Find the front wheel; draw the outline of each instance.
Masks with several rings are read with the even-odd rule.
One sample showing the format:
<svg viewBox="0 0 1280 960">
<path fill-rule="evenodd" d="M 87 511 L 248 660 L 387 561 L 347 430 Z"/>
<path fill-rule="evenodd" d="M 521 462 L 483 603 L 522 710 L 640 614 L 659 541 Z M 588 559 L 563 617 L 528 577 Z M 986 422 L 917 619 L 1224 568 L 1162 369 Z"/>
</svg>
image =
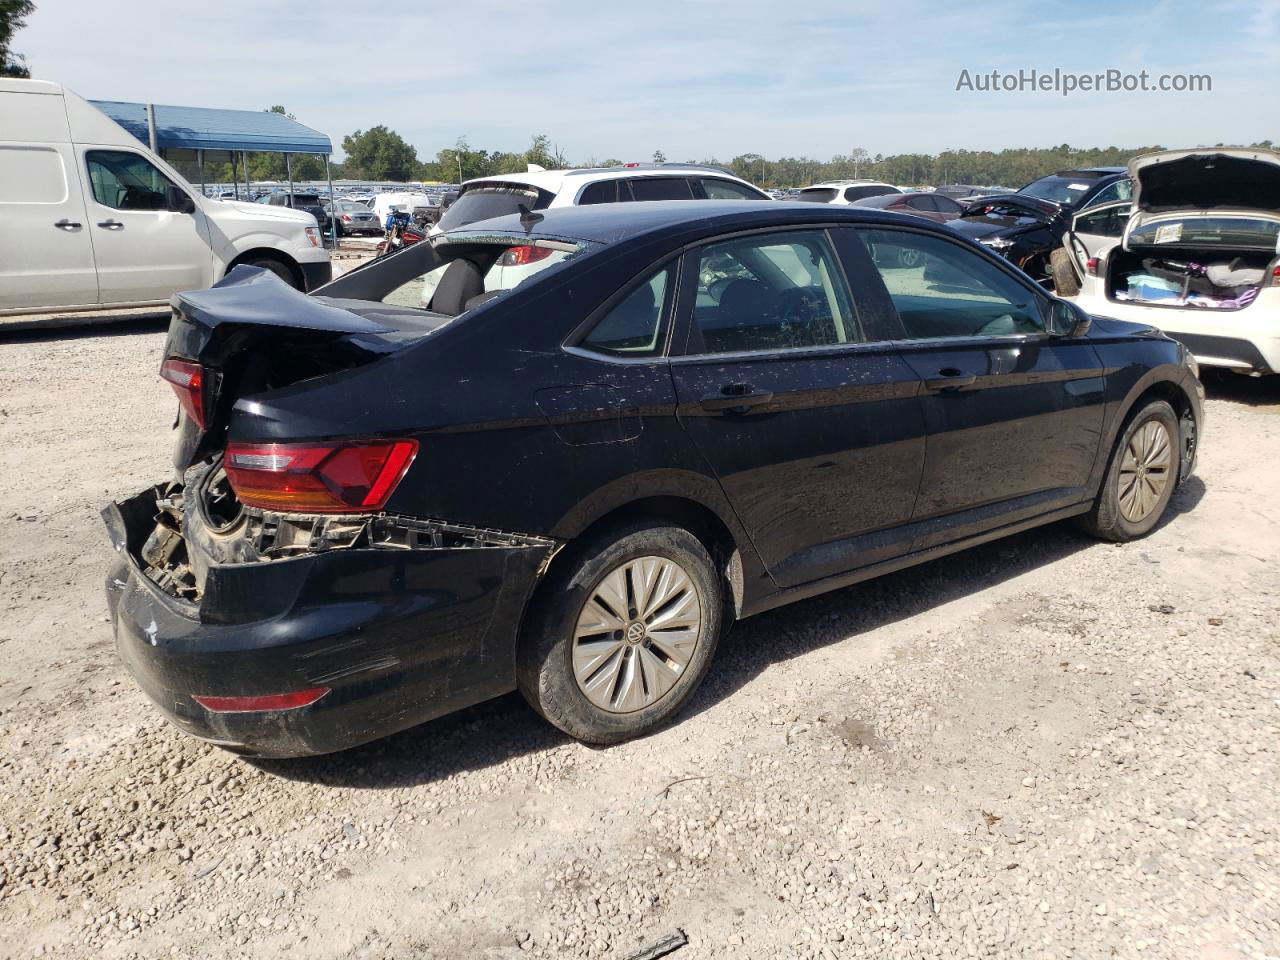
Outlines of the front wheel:
<svg viewBox="0 0 1280 960">
<path fill-rule="evenodd" d="M 242 261 L 245 265 L 265 269 L 275 274 L 286 283 L 297 289 L 303 289 L 299 279 L 286 264 L 273 258 L 264 257 Z"/>
<path fill-rule="evenodd" d="M 1101 538 L 1124 542 L 1144 537 L 1153 529 L 1167 507 L 1176 485 L 1180 466 L 1179 422 L 1173 408 L 1166 401 L 1154 400 L 1141 407 L 1129 421 L 1118 440 L 1101 490 L 1091 511 L 1080 519 L 1081 526 L 1088 532 Z"/>
<path fill-rule="evenodd" d="M 518 685 L 525 698 L 548 721 L 580 741 L 597 744 L 612 744 L 652 731 L 675 715 L 700 683 L 709 666 L 721 630 L 723 597 L 715 567 L 704 545 L 684 528 L 648 525 L 616 531 L 577 548 L 543 586 L 522 640 L 518 661 Z"/>
</svg>

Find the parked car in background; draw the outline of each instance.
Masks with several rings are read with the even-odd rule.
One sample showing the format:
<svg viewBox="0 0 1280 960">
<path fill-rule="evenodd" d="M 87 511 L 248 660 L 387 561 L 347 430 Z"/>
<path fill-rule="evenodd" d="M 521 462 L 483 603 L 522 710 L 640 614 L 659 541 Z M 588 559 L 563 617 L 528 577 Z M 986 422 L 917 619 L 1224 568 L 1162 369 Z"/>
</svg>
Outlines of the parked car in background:
<svg viewBox="0 0 1280 960">
<path fill-rule="evenodd" d="M 339 236 L 350 234 L 383 234 L 383 226 L 374 213 L 364 204 L 351 200 L 340 200 L 337 204 L 336 216 L 333 203 L 325 203 L 324 210 L 328 217 L 336 217 L 337 232 Z"/>
<path fill-rule="evenodd" d="M 1124 168 L 1102 167 L 1063 171 L 1036 180 L 1014 193 L 980 197 L 965 207 L 961 217 L 950 222 L 953 228 L 1011 260 L 1044 286 L 1054 289 L 1056 269 L 1061 276 L 1060 251 L 1072 216 L 1079 210 L 1128 199 L 1132 186 Z"/>
<path fill-rule="evenodd" d="M 829 181 L 802 188 L 793 199 L 801 201 L 839 205 L 847 205 L 869 197 L 903 193 L 898 187 L 877 181 L 862 179 L 858 180 L 839 180 Z"/>
<path fill-rule="evenodd" d="M 669 722 L 702 682 L 727 622 L 1069 516 L 1095 535 L 1122 542 L 1147 535 L 1195 464 L 1203 392 L 1186 349 L 1143 324 L 1097 319 L 1045 293 L 1009 264 L 932 223 L 860 208 L 707 201 L 557 207 L 460 226 L 340 278 L 311 298 L 247 269 L 213 290 L 178 296 L 161 369 L 180 395 L 176 464 L 181 474 L 103 512 L 119 558 L 106 580 L 118 649 L 142 689 L 181 730 L 243 753 L 294 755 L 341 750 L 517 688 L 548 721 L 587 743 L 616 743 Z M 514 285 L 488 282 L 495 265 L 528 249 L 552 264 Z M 872 250 L 915 248 L 924 273 L 875 262 Z M 423 277 L 443 266 L 446 272 L 425 310 L 411 308 Z"/>
<path fill-rule="evenodd" d="M 1153 325 L 1187 345 L 1201 364 L 1254 375 L 1280 374 L 1280 152 L 1258 148 L 1217 148 L 1197 150 L 1171 150 L 1135 158 L 1127 168 L 1133 184 L 1132 200 L 1092 207 L 1074 216 L 1063 253 L 1081 286 L 1077 302 L 1090 312 Z"/>
<path fill-rule="evenodd" d="M 320 194 L 310 193 L 290 193 L 282 191 L 268 194 L 260 198 L 257 203 L 275 207 L 286 207 L 305 212 L 313 216 L 323 232 L 328 233 L 331 227 L 329 216 L 325 206 L 327 201 L 321 198 Z"/>
<path fill-rule="evenodd" d="M 886 210 L 919 216 L 934 222 L 943 223 L 954 219 L 961 215 L 963 209 L 960 204 L 944 195 L 939 195 L 933 192 L 909 192 L 911 193 L 887 194 L 863 198 L 854 202 L 852 206 Z"/>
<path fill-rule="evenodd" d="M 524 174 L 508 174 L 464 182 L 456 199 L 446 206 L 431 232 L 443 232 L 484 219 L 516 213 L 522 207 L 532 212 L 568 206 L 672 200 L 769 200 L 769 194 L 717 167 L 676 163 L 662 163 L 562 170 L 547 170 L 533 166 Z M 532 249 L 503 256 L 486 278 L 486 283 L 505 288 L 549 265 L 544 255 Z M 425 303 L 443 272 L 428 277 L 423 292 Z"/>
<path fill-rule="evenodd" d="M 331 265 L 314 220 L 305 214 L 206 197 L 134 136 L 70 90 L 46 81 L 0 79 L 0 298 L 0 314 L 164 305 L 176 291 L 206 288 L 240 263 L 264 267 L 298 289 L 311 289 L 331 279 Z"/>
<path fill-rule="evenodd" d="M 416 211 L 426 212 L 432 207 L 432 198 L 423 191 L 390 191 L 377 194 L 373 199 L 371 208 L 384 229 L 389 227 L 388 217 L 395 212 L 407 213 L 412 217 Z"/>
<path fill-rule="evenodd" d="M 770 199 L 764 191 L 720 168 L 680 163 L 634 164 L 614 167 L 548 170 L 530 164 L 529 171 L 470 180 L 461 185 L 458 196 L 437 224 L 436 230 L 448 230 L 484 219 L 516 213 L 522 205 L 532 212 L 567 206 L 639 201 L 679 200 Z"/>
</svg>

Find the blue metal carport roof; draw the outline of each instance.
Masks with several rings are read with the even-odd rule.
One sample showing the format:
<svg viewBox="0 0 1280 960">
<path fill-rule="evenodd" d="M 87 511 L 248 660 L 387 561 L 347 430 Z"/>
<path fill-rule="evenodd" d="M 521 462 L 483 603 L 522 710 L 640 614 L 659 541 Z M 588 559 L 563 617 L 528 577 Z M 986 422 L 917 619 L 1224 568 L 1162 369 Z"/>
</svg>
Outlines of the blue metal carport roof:
<svg viewBox="0 0 1280 960">
<path fill-rule="evenodd" d="M 332 143 L 328 137 L 282 114 L 272 112 L 175 106 L 156 104 L 154 108 L 157 132 L 157 146 L 161 148 L 299 153 L 304 154 L 332 154 Z M 93 100 L 92 104 L 139 139 L 143 144 L 150 144 L 145 104 L 137 103 Z"/>
</svg>

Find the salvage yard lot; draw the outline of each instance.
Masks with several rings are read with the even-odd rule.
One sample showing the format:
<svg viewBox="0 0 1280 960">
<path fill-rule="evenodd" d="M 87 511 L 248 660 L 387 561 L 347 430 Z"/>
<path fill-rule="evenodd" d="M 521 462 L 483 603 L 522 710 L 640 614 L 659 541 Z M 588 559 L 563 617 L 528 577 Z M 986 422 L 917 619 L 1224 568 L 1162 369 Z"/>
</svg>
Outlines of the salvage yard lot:
<svg viewBox="0 0 1280 960">
<path fill-rule="evenodd" d="M 97 510 L 168 474 L 174 396 L 156 376 L 163 332 L 132 328 L 0 344 L 0 440 L 7 478 L 0 495 L 0 956 L 229 958 L 249 954 L 326 957 L 628 956 L 679 927 L 690 939 L 673 957 L 1043 956 L 1260 958 L 1280 955 L 1280 809 L 1276 801 L 1280 720 L 1280 385 L 1227 379 L 1210 384 L 1199 476 L 1178 491 L 1166 522 L 1149 539 L 1122 546 L 1093 542 L 1058 524 L 743 622 L 732 631 L 681 723 L 648 738 L 600 751 L 566 739 L 511 696 L 343 754 L 302 761 L 247 762 L 173 732 L 137 691 L 114 654 L 101 583 L 111 554 Z"/>
</svg>

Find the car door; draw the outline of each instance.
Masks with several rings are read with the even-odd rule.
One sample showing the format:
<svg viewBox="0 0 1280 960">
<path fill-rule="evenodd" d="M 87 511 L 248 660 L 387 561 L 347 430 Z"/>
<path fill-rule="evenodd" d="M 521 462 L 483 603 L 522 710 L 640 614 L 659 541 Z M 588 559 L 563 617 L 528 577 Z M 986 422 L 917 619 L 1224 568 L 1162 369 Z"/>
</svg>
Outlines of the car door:
<svg viewBox="0 0 1280 960">
<path fill-rule="evenodd" d="M 1120 241 L 1131 213 L 1131 201 L 1126 200 L 1089 208 L 1073 217 L 1065 239 L 1065 244 L 1078 277 L 1082 282 L 1088 271 L 1088 260 L 1095 258 L 1102 259 L 1111 248 Z"/>
<path fill-rule="evenodd" d="M 143 155 L 125 149 L 82 147 L 83 168 L 87 175 L 87 226 L 94 241 L 101 304 L 165 300 L 178 291 L 207 287 L 212 279 L 213 256 L 208 240 L 208 221 L 198 204 L 191 213 L 169 210 L 170 191 L 185 192 Z"/>
<path fill-rule="evenodd" d="M 894 226 L 858 227 L 881 283 L 873 286 L 883 308 L 892 311 L 901 329 L 900 355 L 923 380 L 922 405 L 928 438 L 923 478 L 912 519 L 919 531 L 912 549 L 924 549 L 1081 502 L 1087 495 L 1087 484 L 1101 440 L 1105 378 L 1098 355 L 1087 339 L 1059 335 L 1046 329 L 1052 299 L 1037 289 L 1025 276 L 964 242 L 930 231 Z M 915 257 L 899 257 L 897 247 L 914 251 Z M 904 258 L 918 266 L 902 268 Z"/>
<path fill-rule="evenodd" d="M 905 553 L 910 537 L 899 528 L 911 517 L 924 460 L 924 427 L 919 398 L 920 379 L 886 340 L 885 331 L 858 313 L 837 252 L 854 240 L 845 229 L 790 229 L 720 238 L 685 253 L 678 308 L 679 320 L 670 368 L 678 399 L 677 415 L 719 482 L 775 582 L 786 588 Z"/>
<path fill-rule="evenodd" d="M 0 143 L 0 250 L 0 310 L 53 307 L 90 306 L 99 302 L 93 247 L 86 219 L 84 200 L 69 144 Z"/>
</svg>

